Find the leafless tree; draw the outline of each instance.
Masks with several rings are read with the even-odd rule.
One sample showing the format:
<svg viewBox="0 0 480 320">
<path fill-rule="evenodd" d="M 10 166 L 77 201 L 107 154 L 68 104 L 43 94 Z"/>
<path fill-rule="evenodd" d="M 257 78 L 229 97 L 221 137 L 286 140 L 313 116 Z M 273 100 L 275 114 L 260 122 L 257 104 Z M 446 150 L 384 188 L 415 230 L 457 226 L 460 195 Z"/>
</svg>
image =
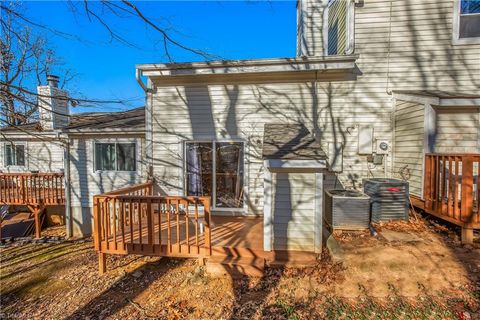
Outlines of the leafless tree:
<svg viewBox="0 0 480 320">
<path fill-rule="evenodd" d="M 37 110 L 36 101 L 36 97 L 26 94 L 17 88 L 26 88 L 39 85 L 52 66 L 61 63 L 55 57 L 53 52 L 49 47 L 45 37 L 36 33 L 29 27 L 19 24 L 17 19 L 8 11 L 3 11 L 0 20 L 0 72 L 1 76 L 0 85 L 0 118 L 4 124 L 14 125 L 26 122 L 31 118 L 35 116 Z M 5 4 L 12 8 L 18 7 L 18 3 Z"/>
<path fill-rule="evenodd" d="M 78 35 L 69 33 L 64 30 L 60 30 L 29 17 L 22 9 L 25 4 L 14 1 L 0 3 L 0 22 L 1 26 L 0 47 L 0 62 L 1 68 L 0 91 L 1 95 L 0 100 L 0 125 L 17 125 L 34 119 L 38 107 L 36 102 L 39 97 L 34 87 L 40 84 L 50 70 L 60 63 L 53 51 L 49 49 L 46 37 L 54 36 L 87 43 L 91 42 L 90 39 L 85 39 Z M 66 3 L 72 13 L 72 19 L 79 16 L 85 17 L 92 23 L 97 23 L 108 32 L 111 41 L 115 41 L 127 46 L 140 48 L 140 44 L 135 43 L 135 39 L 128 39 L 116 23 L 112 23 L 112 19 L 119 18 L 129 18 L 145 25 L 146 29 L 154 32 L 162 44 L 164 53 L 170 63 L 174 60 L 171 54 L 172 47 L 189 52 L 200 57 L 204 60 L 220 59 L 220 57 L 201 50 L 186 46 L 171 35 L 171 27 L 165 26 L 160 22 L 162 18 L 151 18 L 139 8 L 137 4 L 127 0 L 117 1 L 91 1 L 86 0 L 79 2 L 69 1 Z M 110 101 L 88 99 L 71 98 L 78 103 L 98 105 L 108 103 L 124 103 L 126 100 Z M 69 80 L 73 74 L 70 70 L 61 75 L 64 82 Z"/>
</svg>

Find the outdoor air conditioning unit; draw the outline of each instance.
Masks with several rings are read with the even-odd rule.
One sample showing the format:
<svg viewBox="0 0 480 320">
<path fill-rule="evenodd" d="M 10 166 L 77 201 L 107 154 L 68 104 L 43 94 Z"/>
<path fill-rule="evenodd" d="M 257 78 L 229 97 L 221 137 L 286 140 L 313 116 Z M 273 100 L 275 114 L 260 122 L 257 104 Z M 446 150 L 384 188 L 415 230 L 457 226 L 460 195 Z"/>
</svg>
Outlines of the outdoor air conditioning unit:
<svg viewBox="0 0 480 320">
<path fill-rule="evenodd" d="M 363 179 L 364 193 L 370 196 L 371 208 L 371 217 L 374 222 L 397 220 L 408 220 L 409 206 L 409 187 L 408 182 L 396 179 L 380 178 Z"/>
<path fill-rule="evenodd" d="M 358 191 L 346 190 L 330 190 L 325 192 L 325 219 L 328 229 L 355 230 L 368 228 L 370 220 L 370 197 Z"/>
</svg>

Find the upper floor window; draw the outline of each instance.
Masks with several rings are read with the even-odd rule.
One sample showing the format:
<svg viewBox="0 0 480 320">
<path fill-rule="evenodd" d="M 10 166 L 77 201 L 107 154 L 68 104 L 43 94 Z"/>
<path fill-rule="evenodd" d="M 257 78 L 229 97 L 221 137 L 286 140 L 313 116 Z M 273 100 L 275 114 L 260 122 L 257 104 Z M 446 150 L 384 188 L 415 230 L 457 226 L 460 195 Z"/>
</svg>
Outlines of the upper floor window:
<svg viewBox="0 0 480 320">
<path fill-rule="evenodd" d="M 95 143 L 95 170 L 100 171 L 136 171 L 136 143 Z"/>
<path fill-rule="evenodd" d="M 324 13 L 324 50 L 327 55 L 344 55 L 353 53 L 354 49 L 354 1 L 350 0 L 330 0 Z"/>
<path fill-rule="evenodd" d="M 21 145 L 5 144 L 5 166 L 25 166 L 25 146 Z"/>
<path fill-rule="evenodd" d="M 456 0 L 455 2 L 453 24 L 453 40 L 454 44 L 459 44 L 480 43 L 480 0 Z"/>
</svg>

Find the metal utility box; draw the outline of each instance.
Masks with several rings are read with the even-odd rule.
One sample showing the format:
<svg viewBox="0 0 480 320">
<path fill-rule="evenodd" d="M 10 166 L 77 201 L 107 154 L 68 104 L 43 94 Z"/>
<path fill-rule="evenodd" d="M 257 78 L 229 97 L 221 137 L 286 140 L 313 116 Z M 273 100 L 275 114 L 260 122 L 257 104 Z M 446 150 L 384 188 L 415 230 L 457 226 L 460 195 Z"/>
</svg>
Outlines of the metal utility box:
<svg viewBox="0 0 480 320">
<path fill-rule="evenodd" d="M 375 222 L 397 220 L 408 220 L 409 206 L 409 187 L 408 182 L 396 179 L 384 178 L 371 178 L 363 180 L 364 189 L 364 193 L 370 196 L 371 219 Z"/>
<path fill-rule="evenodd" d="M 358 191 L 348 190 L 330 190 L 325 192 L 325 197 L 324 201 L 325 205 L 325 219 L 328 229 L 355 230 L 368 228 L 370 221 L 370 197 Z"/>
</svg>

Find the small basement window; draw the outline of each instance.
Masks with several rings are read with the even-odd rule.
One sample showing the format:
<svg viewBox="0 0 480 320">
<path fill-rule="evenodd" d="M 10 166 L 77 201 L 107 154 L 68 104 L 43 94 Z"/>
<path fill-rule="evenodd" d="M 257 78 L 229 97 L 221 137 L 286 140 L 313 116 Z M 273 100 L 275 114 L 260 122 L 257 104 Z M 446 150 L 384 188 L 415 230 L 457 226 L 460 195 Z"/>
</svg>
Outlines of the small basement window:
<svg viewBox="0 0 480 320">
<path fill-rule="evenodd" d="M 25 146 L 21 145 L 5 144 L 5 166 L 25 166 Z"/>
<path fill-rule="evenodd" d="M 95 171 L 136 171 L 136 143 L 95 143 Z"/>
<path fill-rule="evenodd" d="M 454 44 L 463 44 L 480 43 L 480 0 L 456 0 L 455 2 L 453 24 L 453 40 Z"/>
</svg>

